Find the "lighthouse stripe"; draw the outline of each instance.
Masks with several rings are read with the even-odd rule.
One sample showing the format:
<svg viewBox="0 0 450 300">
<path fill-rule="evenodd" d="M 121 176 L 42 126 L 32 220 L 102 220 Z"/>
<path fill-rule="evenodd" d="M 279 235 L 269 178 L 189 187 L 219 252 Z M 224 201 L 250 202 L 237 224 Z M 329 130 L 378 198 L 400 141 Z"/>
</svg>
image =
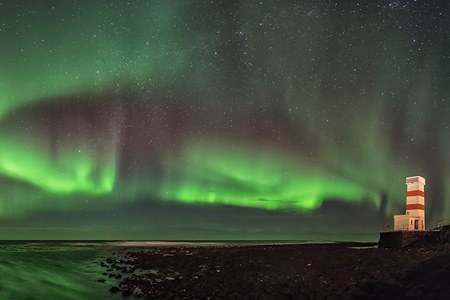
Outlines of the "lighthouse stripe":
<svg viewBox="0 0 450 300">
<path fill-rule="evenodd" d="M 419 190 L 416 190 L 412 191 L 407 191 L 407 197 L 414 196 L 420 196 L 424 197 L 425 193 L 424 195 L 424 191 Z"/>
<path fill-rule="evenodd" d="M 424 204 L 407 204 L 406 206 L 406 210 L 410 210 L 417 209 L 424 210 L 425 208 Z"/>
</svg>

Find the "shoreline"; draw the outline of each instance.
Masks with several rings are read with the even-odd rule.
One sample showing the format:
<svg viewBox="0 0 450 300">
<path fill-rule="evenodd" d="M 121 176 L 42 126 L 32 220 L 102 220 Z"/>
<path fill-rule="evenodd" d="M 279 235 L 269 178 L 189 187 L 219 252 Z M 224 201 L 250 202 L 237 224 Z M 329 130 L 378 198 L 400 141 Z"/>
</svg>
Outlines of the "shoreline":
<svg viewBox="0 0 450 300">
<path fill-rule="evenodd" d="M 419 282 L 426 282 L 408 298 L 419 299 L 430 287 L 439 292 L 450 290 L 445 286 L 431 286 L 438 283 L 427 281 L 423 274 L 415 271 L 422 264 L 440 260 L 444 267 L 428 270 L 426 275 L 431 279 L 436 271 L 446 278 L 450 275 L 450 250 L 444 247 L 425 248 L 381 249 L 375 247 L 376 243 L 342 242 L 344 243 L 227 246 L 205 247 L 167 247 L 142 249 L 138 248 L 125 249 L 99 263 L 106 269 L 102 277 L 116 278 L 117 285 L 104 287 L 115 293 L 120 293 L 124 296 L 142 297 L 152 299 L 250 299 L 308 299 L 367 298 L 393 294 L 400 298 L 406 295 L 405 286 Z"/>
</svg>

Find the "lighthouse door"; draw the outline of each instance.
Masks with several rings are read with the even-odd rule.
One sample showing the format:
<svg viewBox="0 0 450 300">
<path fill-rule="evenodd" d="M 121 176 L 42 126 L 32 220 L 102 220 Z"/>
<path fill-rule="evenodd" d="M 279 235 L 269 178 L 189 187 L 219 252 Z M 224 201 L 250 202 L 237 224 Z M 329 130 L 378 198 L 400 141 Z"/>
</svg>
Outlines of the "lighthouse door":
<svg viewBox="0 0 450 300">
<path fill-rule="evenodd" d="M 417 231 L 418 227 L 418 220 L 415 220 L 414 223 L 414 229 L 416 229 Z"/>
</svg>

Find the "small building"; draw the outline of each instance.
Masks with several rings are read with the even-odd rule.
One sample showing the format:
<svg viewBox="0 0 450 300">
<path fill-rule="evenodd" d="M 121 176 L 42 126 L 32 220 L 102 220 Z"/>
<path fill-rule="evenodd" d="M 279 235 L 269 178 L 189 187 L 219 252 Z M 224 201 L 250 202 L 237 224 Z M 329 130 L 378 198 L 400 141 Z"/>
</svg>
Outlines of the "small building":
<svg viewBox="0 0 450 300">
<path fill-rule="evenodd" d="M 407 189 L 406 196 L 406 214 L 402 215 L 394 215 L 394 231 L 405 231 L 418 230 L 422 231 L 425 230 L 425 214 L 424 195 L 425 178 L 418 176 L 414 176 L 412 177 L 407 177 L 406 180 Z"/>
</svg>

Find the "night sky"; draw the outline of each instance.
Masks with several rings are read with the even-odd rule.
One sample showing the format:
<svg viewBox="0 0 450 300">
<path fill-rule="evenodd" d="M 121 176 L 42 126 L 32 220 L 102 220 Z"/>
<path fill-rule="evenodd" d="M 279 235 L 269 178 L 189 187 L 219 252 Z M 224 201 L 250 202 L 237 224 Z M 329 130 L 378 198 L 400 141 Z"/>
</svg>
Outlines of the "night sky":
<svg viewBox="0 0 450 300">
<path fill-rule="evenodd" d="M 0 239 L 269 239 L 360 240 L 377 239 L 378 232 L 392 222 L 392 215 L 405 213 L 405 177 L 419 175 L 426 178 L 426 214 L 428 226 L 450 217 L 450 10 L 448 1 L 96 1 L 30 1 L 0 0 Z"/>
</svg>

